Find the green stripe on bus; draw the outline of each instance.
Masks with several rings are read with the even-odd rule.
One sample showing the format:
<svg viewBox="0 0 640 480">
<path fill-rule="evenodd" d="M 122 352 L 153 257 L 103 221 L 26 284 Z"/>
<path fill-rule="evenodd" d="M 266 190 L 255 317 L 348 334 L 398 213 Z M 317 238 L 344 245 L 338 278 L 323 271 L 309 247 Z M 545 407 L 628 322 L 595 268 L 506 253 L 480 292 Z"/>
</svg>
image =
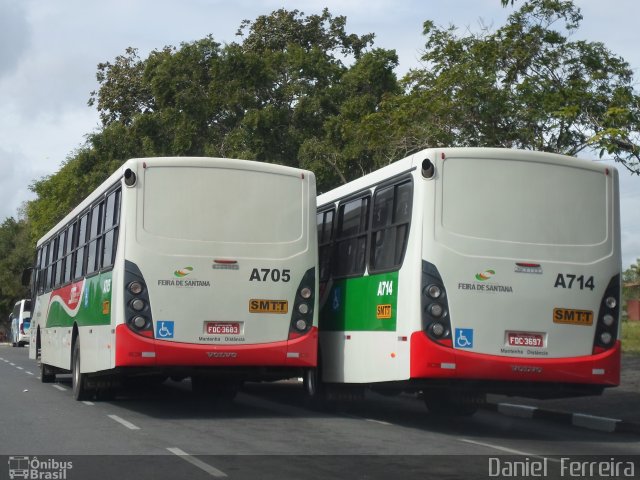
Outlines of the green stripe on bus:
<svg viewBox="0 0 640 480">
<path fill-rule="evenodd" d="M 79 300 L 80 306 L 78 310 L 74 316 L 68 314 L 60 301 L 53 301 L 50 306 L 47 318 L 46 327 L 72 327 L 75 321 L 80 326 L 88 326 L 109 325 L 111 322 L 111 312 L 112 272 L 110 271 L 86 279 L 83 291 Z"/>
<path fill-rule="evenodd" d="M 334 281 L 326 301 L 321 308 L 319 322 L 321 331 L 396 331 L 398 272 L 380 274 Z"/>
</svg>

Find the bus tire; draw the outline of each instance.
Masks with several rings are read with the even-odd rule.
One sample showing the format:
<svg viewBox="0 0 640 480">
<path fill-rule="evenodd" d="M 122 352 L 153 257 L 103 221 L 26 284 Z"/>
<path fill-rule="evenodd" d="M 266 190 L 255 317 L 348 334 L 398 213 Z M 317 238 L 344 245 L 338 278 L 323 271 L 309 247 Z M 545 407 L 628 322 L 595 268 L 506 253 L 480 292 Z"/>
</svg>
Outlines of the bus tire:
<svg viewBox="0 0 640 480">
<path fill-rule="evenodd" d="M 53 371 L 49 365 L 45 364 L 41 361 L 40 362 L 40 378 L 42 383 L 53 383 L 56 379 L 56 375 Z"/>
<path fill-rule="evenodd" d="M 88 376 L 86 373 L 81 373 L 80 339 L 76 339 L 74 343 L 72 355 L 72 389 L 74 398 L 79 401 L 87 400 L 91 398 L 93 392 L 87 388 Z"/>
<path fill-rule="evenodd" d="M 303 386 L 307 397 L 312 398 L 319 396 L 321 392 L 321 386 L 319 376 L 319 368 L 309 368 L 305 370 L 303 378 Z"/>
</svg>

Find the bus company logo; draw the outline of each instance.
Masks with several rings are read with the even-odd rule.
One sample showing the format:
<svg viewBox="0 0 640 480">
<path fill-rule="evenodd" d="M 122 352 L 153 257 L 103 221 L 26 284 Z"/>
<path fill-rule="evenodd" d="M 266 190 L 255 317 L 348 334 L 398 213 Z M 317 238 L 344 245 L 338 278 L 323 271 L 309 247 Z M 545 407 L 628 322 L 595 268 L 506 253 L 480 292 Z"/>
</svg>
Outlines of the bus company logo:
<svg viewBox="0 0 640 480">
<path fill-rule="evenodd" d="M 167 287 L 185 287 L 189 288 L 198 287 L 210 287 L 212 283 L 208 280 L 199 280 L 192 277 L 188 279 L 184 278 L 191 274 L 194 270 L 192 266 L 187 266 L 173 272 L 174 278 L 164 279 L 157 279 L 158 286 Z"/>
<path fill-rule="evenodd" d="M 9 476 L 10 479 L 21 478 L 27 479 L 50 480 L 66 480 L 68 477 L 67 472 L 73 468 L 73 463 L 70 461 L 60 461 L 49 458 L 45 460 L 41 460 L 36 457 L 31 458 L 28 456 L 9 456 L 8 460 Z"/>
<path fill-rule="evenodd" d="M 81 296 L 81 284 L 77 283 L 73 284 L 70 290 L 69 300 L 68 305 L 72 306 L 76 305 L 79 301 Z"/>
<path fill-rule="evenodd" d="M 496 274 L 495 270 L 489 269 L 475 275 L 476 280 L 481 281 L 486 281 L 488 280 Z"/>
<path fill-rule="evenodd" d="M 187 266 L 175 271 L 174 274 L 175 277 L 180 278 L 186 277 L 188 275 L 195 269 L 191 266 Z"/>
<path fill-rule="evenodd" d="M 458 290 L 465 290 L 480 291 L 490 293 L 513 293 L 513 287 L 508 285 L 502 285 L 490 280 L 498 273 L 492 269 L 487 269 L 482 272 L 475 274 L 475 278 L 476 282 L 471 283 L 463 282 L 458 283 Z"/>
</svg>

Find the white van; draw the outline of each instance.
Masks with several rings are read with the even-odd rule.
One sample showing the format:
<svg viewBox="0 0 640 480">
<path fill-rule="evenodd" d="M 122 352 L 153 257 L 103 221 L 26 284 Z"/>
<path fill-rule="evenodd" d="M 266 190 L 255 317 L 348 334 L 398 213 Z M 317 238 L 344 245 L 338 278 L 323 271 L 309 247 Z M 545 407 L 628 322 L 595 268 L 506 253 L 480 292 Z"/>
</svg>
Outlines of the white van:
<svg viewBox="0 0 640 480">
<path fill-rule="evenodd" d="M 22 299 L 16 303 L 12 312 L 10 315 L 11 327 L 11 341 L 13 347 L 19 346 L 23 346 L 29 343 L 29 332 L 31 316 L 31 300 L 27 299 Z"/>
</svg>

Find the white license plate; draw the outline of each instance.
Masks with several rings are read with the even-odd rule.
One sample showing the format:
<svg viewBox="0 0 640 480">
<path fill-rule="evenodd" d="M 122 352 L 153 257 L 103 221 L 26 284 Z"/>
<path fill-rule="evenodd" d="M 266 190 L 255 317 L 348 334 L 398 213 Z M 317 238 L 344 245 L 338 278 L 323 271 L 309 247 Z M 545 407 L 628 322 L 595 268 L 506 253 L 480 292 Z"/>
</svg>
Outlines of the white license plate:
<svg viewBox="0 0 640 480">
<path fill-rule="evenodd" d="M 241 335 L 241 327 L 240 322 L 205 322 L 205 333 L 212 335 Z"/>
<path fill-rule="evenodd" d="M 507 332 L 507 342 L 509 346 L 520 347 L 535 347 L 540 348 L 544 347 L 544 335 L 540 333 L 516 332 Z"/>
</svg>

